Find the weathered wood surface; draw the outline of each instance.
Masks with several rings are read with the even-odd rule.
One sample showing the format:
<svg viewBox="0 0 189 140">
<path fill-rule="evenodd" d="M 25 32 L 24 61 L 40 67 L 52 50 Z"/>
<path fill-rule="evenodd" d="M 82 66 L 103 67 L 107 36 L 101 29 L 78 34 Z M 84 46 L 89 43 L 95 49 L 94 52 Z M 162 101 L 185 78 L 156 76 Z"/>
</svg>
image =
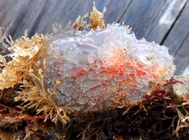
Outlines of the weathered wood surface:
<svg viewBox="0 0 189 140">
<path fill-rule="evenodd" d="M 176 74 L 189 74 L 189 73 L 186 69 L 189 64 L 189 20 L 189 4 L 188 0 L 94 0 L 96 4 L 97 10 L 103 11 L 103 8 L 106 7 L 105 18 L 106 23 L 118 22 L 122 24 L 123 20 L 126 25 L 130 25 L 135 33 L 138 39 L 143 37 L 150 41 L 154 41 L 158 43 L 163 44 L 169 47 L 169 51 L 175 58 L 175 63 L 177 66 Z M 11 35 L 15 39 L 21 37 L 26 29 L 28 30 L 29 37 L 36 33 L 52 33 L 52 24 L 56 22 L 61 24 L 63 28 L 67 25 L 69 21 L 74 21 L 79 15 L 83 15 L 88 12 L 92 10 L 93 0 L 0 0 L 0 26 L 4 28 L 4 35 Z"/>
</svg>

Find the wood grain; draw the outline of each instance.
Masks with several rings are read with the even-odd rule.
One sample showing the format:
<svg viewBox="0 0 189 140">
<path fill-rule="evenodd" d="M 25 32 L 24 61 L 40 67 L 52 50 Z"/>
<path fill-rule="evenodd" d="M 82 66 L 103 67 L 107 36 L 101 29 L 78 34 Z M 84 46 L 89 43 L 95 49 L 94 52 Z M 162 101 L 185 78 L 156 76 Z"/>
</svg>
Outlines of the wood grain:
<svg viewBox="0 0 189 140">
<path fill-rule="evenodd" d="M 115 21 L 121 23 L 124 21 L 126 25 L 130 25 L 133 29 L 136 35 L 139 39 L 143 37 L 150 41 L 154 41 L 165 45 L 169 47 L 169 51 L 175 58 L 175 64 L 177 65 L 177 69 L 176 74 L 182 74 L 185 69 L 189 64 L 188 54 L 189 46 L 188 48 L 189 20 L 189 13 L 188 15 L 189 5 L 188 0 L 141 0 L 117 0 L 119 1 L 111 0 L 95 0 L 95 3 L 98 10 L 103 11 L 103 8 L 106 7 L 105 18 L 105 23 L 111 23 Z M 27 28 L 30 37 L 36 33 L 43 34 L 48 33 L 52 33 L 52 25 L 56 22 L 62 25 L 63 28 L 66 27 L 69 21 L 74 21 L 79 15 L 83 15 L 88 12 L 92 11 L 93 0 L 26 0 L 0 0 L 0 26 L 4 28 L 4 35 L 11 35 L 15 39 L 21 37 Z"/>
<path fill-rule="evenodd" d="M 167 36 L 167 37 L 164 43 L 165 45 L 169 46 L 169 51 L 175 58 L 174 63 L 176 64 L 177 68 L 175 75 L 176 74 L 182 74 L 185 68 L 187 67 L 189 59 L 189 44 L 188 40 L 189 28 L 189 16 L 188 12 L 189 8 L 189 4 L 188 2 L 184 9 L 182 13 L 180 13 L 180 15 L 178 19 L 170 32 Z"/>
</svg>

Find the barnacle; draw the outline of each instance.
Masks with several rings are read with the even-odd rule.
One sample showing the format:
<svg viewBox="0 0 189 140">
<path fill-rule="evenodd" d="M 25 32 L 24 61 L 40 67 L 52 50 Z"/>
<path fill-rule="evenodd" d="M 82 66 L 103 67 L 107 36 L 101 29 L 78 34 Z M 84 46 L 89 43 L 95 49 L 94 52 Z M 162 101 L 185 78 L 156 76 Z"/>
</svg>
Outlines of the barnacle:
<svg viewBox="0 0 189 140">
<path fill-rule="evenodd" d="M 0 126 L 3 134 L 5 129 L 10 129 L 16 133 L 10 135 L 18 134 L 17 138 L 34 139 L 41 137 L 51 139 L 119 139 L 134 139 L 145 139 L 171 138 L 175 137 L 181 139 L 188 135 L 189 126 L 188 119 L 188 97 L 189 93 L 188 84 L 188 77 L 179 77 L 174 76 L 175 67 L 173 63 L 173 57 L 168 53 L 168 49 L 153 42 L 148 42 L 144 39 L 138 40 L 128 26 L 121 25 L 113 23 L 105 25 L 103 18 L 103 13 L 99 12 L 94 5 L 90 18 L 90 26 L 85 20 L 88 15 L 78 18 L 72 25 L 70 23 L 63 31 L 60 25 L 56 24 L 52 27 L 55 31 L 55 35 L 35 35 L 31 38 L 27 37 L 27 31 L 23 37 L 15 41 L 6 39 L 10 46 L 8 50 L 1 42 L 0 69 Z M 165 120 L 167 121 L 164 125 Z"/>
</svg>

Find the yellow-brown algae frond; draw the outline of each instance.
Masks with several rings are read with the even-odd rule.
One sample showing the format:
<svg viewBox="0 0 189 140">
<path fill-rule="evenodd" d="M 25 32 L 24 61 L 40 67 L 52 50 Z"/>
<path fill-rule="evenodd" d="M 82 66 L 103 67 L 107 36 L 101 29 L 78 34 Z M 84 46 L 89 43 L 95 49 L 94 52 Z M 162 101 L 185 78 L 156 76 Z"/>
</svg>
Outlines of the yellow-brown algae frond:
<svg viewBox="0 0 189 140">
<path fill-rule="evenodd" d="M 34 84 L 27 82 L 29 81 L 24 81 L 24 90 L 20 92 L 18 96 L 14 98 L 16 102 L 21 101 L 22 101 L 25 103 L 24 106 L 17 106 L 17 107 L 22 109 L 24 108 L 27 110 L 31 109 L 35 109 L 36 113 L 36 114 L 40 115 L 44 115 L 44 122 L 50 119 L 55 123 L 56 123 L 59 121 L 63 122 L 61 123 L 66 123 L 69 119 L 69 118 L 65 113 L 64 108 L 58 107 L 54 101 L 49 97 L 46 95 L 46 91 L 42 90 L 40 86 L 38 85 L 32 85 Z"/>
<path fill-rule="evenodd" d="M 98 27 L 103 28 L 101 29 L 105 28 L 104 20 L 104 16 L 105 8 L 103 11 L 103 13 L 102 13 L 96 9 L 95 4 L 94 2 L 93 10 L 90 15 L 90 26 L 89 27 L 93 29 L 96 29 Z"/>
<path fill-rule="evenodd" d="M 1 59 L 1 63 L 3 63 L 7 65 L 3 68 L 1 73 L 0 74 L 0 89 L 3 90 L 3 89 L 12 87 L 17 84 L 21 82 L 21 81 L 29 76 L 29 69 L 31 69 L 33 65 L 34 66 L 36 62 L 39 57 L 43 57 L 45 52 L 45 49 L 46 47 L 44 43 L 47 39 L 47 36 L 40 36 L 36 34 L 31 39 L 25 34 L 22 39 L 17 40 L 13 43 L 10 44 L 14 45 L 9 48 L 10 54 L 7 56 L 9 56 L 13 59 L 9 62 L 7 63 L 6 64 L 5 59 Z M 39 53 L 40 51 L 40 55 Z"/>
<path fill-rule="evenodd" d="M 31 39 L 27 36 L 26 32 L 25 35 L 24 34 L 23 39 L 19 39 L 15 41 L 15 45 L 12 46 L 9 50 L 9 51 L 14 52 L 10 55 L 16 59 L 18 61 L 22 61 L 23 59 L 28 60 L 32 60 L 38 53 L 43 47 L 44 46 L 44 42 L 47 40 L 47 36 L 42 36 L 41 38 L 38 34 L 34 35 Z"/>
<path fill-rule="evenodd" d="M 89 28 L 88 27 L 87 21 L 83 20 L 86 19 L 88 17 L 88 13 L 85 14 L 85 15 L 81 17 L 82 16 L 78 16 L 78 17 L 72 25 L 70 20 L 70 22 L 69 22 L 67 26 L 63 29 L 62 28 L 61 24 L 56 23 L 54 24 L 53 25 L 53 29 L 54 33 L 58 35 L 63 34 L 69 33 L 67 32 L 70 31 L 76 31 L 81 30 L 85 28 Z"/>
<path fill-rule="evenodd" d="M 81 17 L 80 15 L 75 21 L 72 26 L 75 31 L 78 30 L 82 30 L 87 24 L 86 20 L 85 22 L 84 19 L 88 17 L 88 13 L 85 14 L 85 15 Z"/>
<path fill-rule="evenodd" d="M 0 65 L 2 68 L 0 75 L 0 90 L 3 90 L 7 88 L 11 88 L 18 84 L 20 84 L 21 91 L 17 92 L 19 93 L 14 99 L 15 103 L 16 102 L 20 101 L 25 104 L 19 105 L 16 107 L 24 110 L 35 109 L 36 113 L 44 116 L 44 121 L 51 118 L 53 122 L 56 123 L 59 121 L 66 123 L 69 119 L 65 113 L 64 109 L 57 106 L 55 102 L 51 98 L 51 93 L 46 90 L 44 84 L 44 74 L 46 66 L 46 54 L 48 53 L 46 43 L 49 39 L 50 36 L 46 35 L 41 35 L 35 34 L 31 39 L 27 36 L 27 32 L 22 38 L 15 41 L 15 42 L 11 41 L 11 47 L 9 48 L 10 54 L 7 55 L 13 59 L 9 62 L 6 61 L 5 56 L 0 56 Z"/>
</svg>

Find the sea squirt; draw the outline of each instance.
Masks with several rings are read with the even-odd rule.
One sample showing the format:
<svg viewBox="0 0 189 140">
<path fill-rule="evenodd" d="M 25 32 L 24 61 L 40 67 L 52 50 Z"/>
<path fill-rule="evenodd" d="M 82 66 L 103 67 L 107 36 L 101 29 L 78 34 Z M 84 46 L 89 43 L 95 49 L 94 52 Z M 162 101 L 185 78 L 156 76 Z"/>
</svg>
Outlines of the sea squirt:
<svg viewBox="0 0 189 140">
<path fill-rule="evenodd" d="M 168 79 L 173 75 L 175 68 L 173 61 L 173 57 L 169 55 L 167 47 L 158 45 L 154 42 L 149 42 L 144 39 L 137 40 L 134 33 L 129 33 L 127 27 L 116 24 L 108 24 L 105 29 L 98 28 L 95 30 L 91 29 L 88 31 L 85 30 L 81 31 L 71 31 L 64 34 L 55 35 L 46 43 L 48 47 L 47 49 L 50 53 L 47 57 L 47 67 L 45 71 L 45 84 L 48 89 L 52 91 L 57 80 L 60 80 L 61 82 L 52 98 L 60 106 L 68 106 L 77 112 L 86 111 L 102 111 L 111 108 L 115 108 L 135 104 L 142 101 L 144 95 L 149 95 L 151 92 L 150 83 L 160 83 L 164 80 Z"/>
</svg>

